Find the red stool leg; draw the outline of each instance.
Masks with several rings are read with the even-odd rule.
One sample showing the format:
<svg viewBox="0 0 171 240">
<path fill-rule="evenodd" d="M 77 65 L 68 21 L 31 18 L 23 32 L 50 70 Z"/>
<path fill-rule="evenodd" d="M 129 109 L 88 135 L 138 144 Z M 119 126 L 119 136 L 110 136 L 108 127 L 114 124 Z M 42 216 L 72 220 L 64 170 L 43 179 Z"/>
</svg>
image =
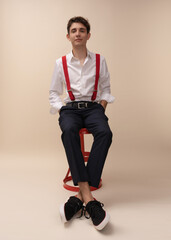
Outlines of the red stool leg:
<svg viewBox="0 0 171 240">
<path fill-rule="evenodd" d="M 85 164 L 88 160 L 90 152 L 86 152 L 85 150 L 84 139 L 84 134 L 91 134 L 86 128 L 82 128 L 79 133 L 80 136 L 81 150 L 84 158 Z M 70 191 L 79 192 L 79 187 L 77 186 L 71 186 L 66 183 L 72 180 L 72 176 L 70 175 L 69 177 L 70 171 L 70 169 L 68 169 L 68 171 L 64 179 L 63 180 L 63 187 L 68 190 Z M 91 186 L 90 189 L 92 191 L 94 191 L 100 188 L 101 188 L 102 184 L 102 180 L 101 178 L 98 188 L 96 188 Z"/>
</svg>

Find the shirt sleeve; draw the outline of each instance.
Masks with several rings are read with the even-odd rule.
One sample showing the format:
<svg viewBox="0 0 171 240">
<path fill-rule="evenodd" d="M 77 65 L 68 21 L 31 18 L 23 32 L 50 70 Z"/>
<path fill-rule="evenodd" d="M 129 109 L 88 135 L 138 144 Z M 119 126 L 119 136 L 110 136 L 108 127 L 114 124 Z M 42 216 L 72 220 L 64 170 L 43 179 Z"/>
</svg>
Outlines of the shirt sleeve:
<svg viewBox="0 0 171 240">
<path fill-rule="evenodd" d="M 61 97 L 60 97 L 63 93 L 63 83 L 62 78 L 61 67 L 58 59 L 55 64 L 53 75 L 52 74 L 52 79 L 49 92 L 49 100 L 51 108 L 50 109 L 50 113 L 52 114 L 56 114 L 63 105 L 63 103 Z"/>
<path fill-rule="evenodd" d="M 100 102 L 101 100 L 105 100 L 109 103 L 110 103 L 114 102 L 115 98 L 115 97 L 111 95 L 110 82 L 110 74 L 109 74 L 105 58 L 102 55 L 101 58 L 101 62 L 100 71 L 99 84 L 100 98 Z"/>
</svg>

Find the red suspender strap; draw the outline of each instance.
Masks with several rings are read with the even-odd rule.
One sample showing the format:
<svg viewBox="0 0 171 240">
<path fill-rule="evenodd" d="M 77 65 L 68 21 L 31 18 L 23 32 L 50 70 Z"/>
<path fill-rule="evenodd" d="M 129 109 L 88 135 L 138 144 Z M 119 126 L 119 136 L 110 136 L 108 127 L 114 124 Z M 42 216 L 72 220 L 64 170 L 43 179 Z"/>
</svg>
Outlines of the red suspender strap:
<svg viewBox="0 0 171 240">
<path fill-rule="evenodd" d="M 72 102 L 73 100 L 74 102 L 75 98 L 73 94 L 70 86 L 70 82 L 69 77 L 67 65 L 66 56 L 63 56 L 62 59 L 63 68 L 66 81 L 67 89 L 69 96 Z"/>
<path fill-rule="evenodd" d="M 95 84 L 93 94 L 91 99 L 93 102 L 96 98 L 97 94 L 98 83 L 100 71 L 100 54 L 96 54 L 96 73 Z"/>
<path fill-rule="evenodd" d="M 70 82 L 69 77 L 67 65 L 66 56 L 63 56 L 62 59 L 63 68 L 66 81 L 67 89 L 69 96 L 72 102 L 73 100 L 74 102 L 75 98 L 73 94 L 70 86 Z M 93 101 L 95 100 L 97 95 L 98 83 L 100 72 L 100 54 L 96 54 L 96 73 L 95 84 L 93 94 L 91 100 Z"/>
</svg>

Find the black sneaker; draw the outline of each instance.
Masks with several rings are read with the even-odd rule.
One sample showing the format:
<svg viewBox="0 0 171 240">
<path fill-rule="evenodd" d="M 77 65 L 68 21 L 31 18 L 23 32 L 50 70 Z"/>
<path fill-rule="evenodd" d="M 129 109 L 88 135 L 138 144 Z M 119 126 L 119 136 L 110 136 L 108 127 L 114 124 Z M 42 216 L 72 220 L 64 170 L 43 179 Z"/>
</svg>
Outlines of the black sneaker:
<svg viewBox="0 0 171 240">
<path fill-rule="evenodd" d="M 91 218 L 94 225 L 97 230 L 102 230 L 106 225 L 109 221 L 110 217 L 108 213 L 102 208 L 104 205 L 98 201 L 96 200 L 92 201 L 90 201 L 86 206 L 86 211 L 87 211 L 90 217 L 85 217 L 88 218 L 92 217 Z"/>
<path fill-rule="evenodd" d="M 83 205 L 83 202 L 78 198 L 74 196 L 70 197 L 68 201 L 60 206 L 60 214 L 62 222 L 64 223 L 70 220 L 78 211 L 82 209 Z"/>
</svg>

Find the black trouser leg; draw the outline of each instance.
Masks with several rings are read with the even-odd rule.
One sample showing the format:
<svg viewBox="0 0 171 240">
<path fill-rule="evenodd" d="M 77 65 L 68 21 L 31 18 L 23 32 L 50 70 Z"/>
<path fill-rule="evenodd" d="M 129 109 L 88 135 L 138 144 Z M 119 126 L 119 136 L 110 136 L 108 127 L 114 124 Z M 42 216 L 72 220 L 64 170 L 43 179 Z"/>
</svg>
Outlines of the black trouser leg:
<svg viewBox="0 0 171 240">
<path fill-rule="evenodd" d="M 112 133 L 108 124 L 108 119 L 104 113 L 104 111 L 103 107 L 99 104 L 100 105 L 94 105 L 96 106 L 92 108 L 90 112 L 86 114 L 85 121 L 85 127 L 92 133 L 94 137 L 94 141 L 92 147 L 87 165 L 87 170 L 90 180 L 91 186 L 96 187 L 98 187 L 102 173 L 107 154 L 112 141 Z"/>
<path fill-rule="evenodd" d="M 63 107 L 60 113 L 59 123 L 62 131 L 62 140 L 65 150 L 67 156 L 68 162 L 72 177 L 74 185 L 78 185 L 78 182 L 82 182 L 89 181 L 89 179 L 85 165 L 83 156 L 81 150 L 80 141 L 79 130 L 83 127 L 83 123 L 81 115 L 71 108 L 65 107 Z"/>
</svg>

